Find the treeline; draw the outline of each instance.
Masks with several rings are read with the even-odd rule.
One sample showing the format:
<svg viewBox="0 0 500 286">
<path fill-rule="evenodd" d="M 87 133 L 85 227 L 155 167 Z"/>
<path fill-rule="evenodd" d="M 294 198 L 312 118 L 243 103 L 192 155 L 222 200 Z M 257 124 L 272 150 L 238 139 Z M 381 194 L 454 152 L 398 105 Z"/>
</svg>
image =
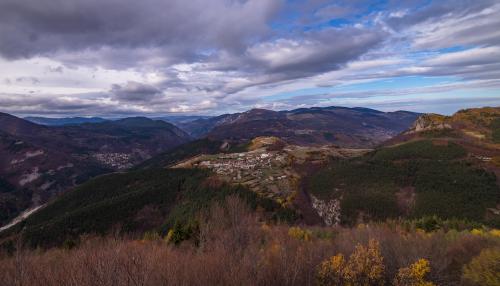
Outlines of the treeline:
<svg viewBox="0 0 500 286">
<path fill-rule="evenodd" d="M 492 139 L 494 143 L 500 143 L 500 118 L 496 118 L 498 119 L 493 120 L 490 126 L 490 127 L 492 131 Z"/>
<path fill-rule="evenodd" d="M 104 235 L 114 231 L 120 234 L 141 234 L 146 231 L 155 231 L 165 234 L 176 225 L 190 230 L 197 225 L 195 215 L 215 201 L 222 200 L 229 195 L 237 195 L 242 198 L 254 208 L 260 207 L 276 219 L 293 219 L 295 214 L 292 210 L 284 209 L 273 201 L 259 197 L 245 188 L 224 183 L 211 176 L 208 171 L 192 169 L 150 169 L 139 171 L 107 175 L 92 180 L 61 196 L 48 205 L 8 231 L 2 233 L 3 247 L 7 249 L 13 249 L 15 239 L 20 239 L 32 247 L 41 246 L 45 247 L 58 246 L 64 243 L 74 244 L 82 234 L 95 234 Z"/>
<path fill-rule="evenodd" d="M 498 264 L 500 257 L 500 231 L 481 228 L 463 231 L 438 229 L 426 232 L 411 224 L 405 225 L 395 222 L 375 224 L 363 224 L 353 228 L 299 227 L 265 222 L 240 199 L 234 196 L 229 196 L 198 215 L 199 226 L 192 238 L 178 243 L 173 240 L 173 235 L 147 235 L 142 239 L 127 239 L 112 237 L 86 237 L 76 246 L 43 251 L 21 250 L 12 255 L 0 256 L 0 275 L 3 285 L 82 285 L 308 285 L 363 285 L 430 286 L 434 285 L 493 286 L 499 285 Z"/>
<path fill-rule="evenodd" d="M 495 226 L 499 226 L 500 221 L 486 217 L 487 208 L 494 208 L 499 201 L 500 191 L 497 184 L 495 175 L 476 167 L 465 160 L 466 151 L 460 145 L 444 142 L 436 143 L 430 140 L 422 140 L 388 148 L 384 148 L 360 158 L 348 160 L 333 160 L 328 167 L 320 171 L 309 179 L 308 188 L 312 193 L 324 199 L 341 198 L 341 219 L 344 224 L 353 225 L 361 219 L 373 219 L 381 221 L 402 216 L 412 218 L 436 215 L 444 219 L 456 218 L 473 220 Z M 401 203 L 408 205 L 409 212 L 402 208 Z M 408 201 L 401 200 L 400 195 L 406 195 Z"/>
</svg>

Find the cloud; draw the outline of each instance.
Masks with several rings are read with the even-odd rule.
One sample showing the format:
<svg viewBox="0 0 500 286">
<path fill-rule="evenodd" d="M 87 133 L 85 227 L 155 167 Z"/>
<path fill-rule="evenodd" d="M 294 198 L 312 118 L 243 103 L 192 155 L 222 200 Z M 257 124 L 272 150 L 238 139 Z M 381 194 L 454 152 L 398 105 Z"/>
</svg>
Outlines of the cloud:
<svg viewBox="0 0 500 286">
<path fill-rule="evenodd" d="M 305 33 L 299 40 L 293 39 L 279 39 L 275 41 L 262 43 L 249 49 L 248 53 L 251 58 L 259 62 L 268 70 L 272 72 L 287 72 L 298 73 L 319 72 L 337 69 L 342 65 L 357 58 L 371 49 L 384 39 L 384 32 L 374 29 L 373 30 L 352 28 L 336 29 L 332 28 L 312 33 Z"/>
<path fill-rule="evenodd" d="M 268 29 L 267 23 L 280 7 L 282 1 L 270 0 L 250 1 L 228 0 L 212 0 L 208 6 L 205 0 L 180 1 L 146 0 L 142 1 L 128 0 L 3 0 L 0 4 L 0 54 L 7 58 L 13 59 L 41 55 L 50 55 L 57 52 L 81 52 L 98 51 L 104 48 L 115 48 L 131 50 L 161 47 L 162 52 L 174 57 L 181 57 L 181 60 L 198 57 L 206 49 L 223 49 L 235 52 L 245 47 L 246 42 L 265 36 Z"/>
<path fill-rule="evenodd" d="M 212 114 L 245 110 L 252 107 L 287 108 L 327 103 L 332 94 L 319 91 L 304 95 L 299 91 L 323 87 L 354 86 L 364 82 L 367 87 L 360 91 L 335 94 L 336 98 L 374 103 L 379 98 L 415 95 L 431 92 L 437 95 L 452 91 L 488 89 L 498 91 L 497 81 L 500 77 L 500 3 L 488 0 L 429 1 L 422 5 L 421 1 L 389 1 L 381 4 L 366 0 L 333 1 L 323 0 L 297 1 L 273 0 L 211 0 L 209 6 L 205 0 L 143 0 L 1 0 L 0 5 L 0 79 L 0 110 L 22 114 L 39 112 L 70 113 L 92 115 L 123 114 L 158 114 L 171 112 Z M 382 80 L 396 80 L 410 76 L 430 77 L 443 80 L 420 89 L 404 87 L 392 91 L 376 84 Z M 454 86 L 448 85 L 443 81 L 452 81 Z"/>
<path fill-rule="evenodd" d="M 47 69 L 48 72 L 55 73 L 63 73 L 64 69 L 63 66 L 58 66 L 54 67 L 52 66 L 48 66 Z"/>
<path fill-rule="evenodd" d="M 29 77 L 23 76 L 15 79 L 16 83 L 29 83 L 33 85 L 39 84 L 40 82 L 40 80 L 38 78 L 34 77 Z"/>
<path fill-rule="evenodd" d="M 151 85 L 136 82 L 132 81 L 128 81 L 125 85 L 114 84 L 112 85 L 111 92 L 117 100 L 121 101 L 140 102 L 150 102 L 156 98 L 161 97 L 162 93 L 159 89 Z"/>
<path fill-rule="evenodd" d="M 404 36 L 411 37 L 411 41 L 415 48 L 438 49 L 450 47 L 450 43 L 455 46 L 464 45 L 496 45 L 500 44 L 500 32 L 498 28 L 500 24 L 500 4 L 494 1 L 486 0 L 480 1 L 436 1 L 418 10 L 405 13 L 403 17 L 388 17 L 387 24 L 392 28 L 399 32 L 403 31 Z"/>
</svg>

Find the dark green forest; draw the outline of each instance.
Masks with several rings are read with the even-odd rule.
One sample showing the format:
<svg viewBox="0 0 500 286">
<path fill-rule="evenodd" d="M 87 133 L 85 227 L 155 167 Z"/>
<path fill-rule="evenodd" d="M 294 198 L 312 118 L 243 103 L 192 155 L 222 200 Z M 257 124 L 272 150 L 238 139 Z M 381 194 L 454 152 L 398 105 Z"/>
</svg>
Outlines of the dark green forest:
<svg viewBox="0 0 500 286">
<path fill-rule="evenodd" d="M 447 219 L 455 218 L 472 220 L 497 226 L 499 221 L 490 221 L 485 216 L 487 208 L 494 207 L 499 200 L 500 191 L 497 185 L 495 175 L 471 164 L 465 157 L 467 153 L 465 149 L 455 143 L 443 144 L 436 144 L 429 140 L 422 140 L 408 143 L 393 147 L 383 148 L 359 158 L 348 160 L 335 159 L 308 180 L 308 188 L 314 194 L 322 198 L 341 198 L 341 218 L 343 223 L 351 225 L 357 222 L 361 216 L 376 220 L 382 220 L 403 216 L 411 218 L 416 218 L 435 215 L 440 218 Z M 415 192 L 415 199 L 411 202 L 409 214 L 405 214 L 398 205 L 398 193 L 405 189 Z"/>
</svg>

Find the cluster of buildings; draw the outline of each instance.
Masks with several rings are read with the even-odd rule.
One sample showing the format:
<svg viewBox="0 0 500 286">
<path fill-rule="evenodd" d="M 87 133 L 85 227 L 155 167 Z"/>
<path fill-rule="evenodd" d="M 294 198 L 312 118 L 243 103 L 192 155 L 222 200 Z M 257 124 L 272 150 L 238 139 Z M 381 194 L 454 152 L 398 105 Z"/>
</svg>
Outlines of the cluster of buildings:
<svg viewBox="0 0 500 286">
<path fill-rule="evenodd" d="M 131 154 L 123 153 L 94 153 L 96 154 L 92 154 L 92 157 L 104 165 L 105 165 L 114 169 L 124 169 L 132 167 L 131 158 L 132 160 L 132 158 Z"/>
<path fill-rule="evenodd" d="M 191 167 L 207 168 L 210 169 L 223 178 L 233 183 L 245 185 L 254 191 L 264 196 L 276 199 L 281 198 L 286 198 L 294 191 L 291 185 L 294 175 L 289 166 L 289 161 L 288 154 L 284 152 L 259 150 L 250 152 L 241 153 L 210 155 L 206 155 L 198 157 L 192 162 L 188 162 Z"/>
</svg>

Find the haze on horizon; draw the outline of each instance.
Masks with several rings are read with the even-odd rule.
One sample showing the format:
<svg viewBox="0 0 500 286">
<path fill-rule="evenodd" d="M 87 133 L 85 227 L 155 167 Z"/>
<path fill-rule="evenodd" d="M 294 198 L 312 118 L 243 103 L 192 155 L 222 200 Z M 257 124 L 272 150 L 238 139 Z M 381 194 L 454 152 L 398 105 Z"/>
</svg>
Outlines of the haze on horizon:
<svg viewBox="0 0 500 286">
<path fill-rule="evenodd" d="M 32 115 L 59 116 L 114 116 L 184 114 L 213 115 L 256 108 L 279 110 L 316 106 L 360 106 L 387 111 L 403 110 L 449 114 L 461 108 L 500 105 L 500 3 L 494 0 L 386 1 L 351 0 L 339 1 L 311 0 L 190 0 L 0 0 L 0 111 L 22 116 Z"/>
</svg>

